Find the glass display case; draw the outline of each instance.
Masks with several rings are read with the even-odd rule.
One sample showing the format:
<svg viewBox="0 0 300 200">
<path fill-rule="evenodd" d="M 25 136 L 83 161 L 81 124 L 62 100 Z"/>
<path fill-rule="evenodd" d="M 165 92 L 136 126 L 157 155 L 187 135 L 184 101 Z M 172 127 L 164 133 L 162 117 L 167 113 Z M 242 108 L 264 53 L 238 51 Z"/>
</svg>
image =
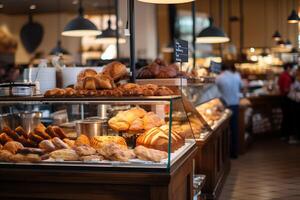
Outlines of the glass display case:
<svg viewBox="0 0 300 200">
<path fill-rule="evenodd" d="M 224 105 L 220 99 L 220 94 L 215 84 L 211 83 L 210 84 L 194 83 L 189 83 L 187 86 L 182 88 L 183 95 L 185 96 L 184 100 L 185 108 L 189 108 L 195 110 L 192 112 L 196 113 L 198 123 L 201 122 L 203 128 L 199 130 L 201 131 L 193 129 L 195 137 L 198 139 L 203 140 L 208 136 L 211 131 L 216 129 L 222 122 L 230 116 L 230 110 L 226 109 Z M 190 121 L 194 121 L 190 119 Z M 193 125 L 193 123 L 190 124 Z"/>
<path fill-rule="evenodd" d="M 33 97 L 0 97 L 1 124 L 0 147 L 0 159 L 2 165 L 25 165 L 44 166 L 117 168 L 168 169 L 188 151 L 192 148 L 195 143 L 192 128 L 189 122 L 188 115 L 185 111 L 181 96 L 139 97 L 74 97 L 66 98 L 37 96 Z"/>
</svg>

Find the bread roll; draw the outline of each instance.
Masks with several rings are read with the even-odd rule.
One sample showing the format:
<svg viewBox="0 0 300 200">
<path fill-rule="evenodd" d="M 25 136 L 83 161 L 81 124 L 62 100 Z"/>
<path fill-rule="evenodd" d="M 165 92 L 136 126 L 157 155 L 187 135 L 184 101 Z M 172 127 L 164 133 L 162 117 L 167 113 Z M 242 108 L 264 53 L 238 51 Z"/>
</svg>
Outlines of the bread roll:
<svg viewBox="0 0 300 200">
<path fill-rule="evenodd" d="M 82 134 L 75 140 L 75 146 L 88 145 L 90 145 L 90 140 L 86 135 Z"/>
<path fill-rule="evenodd" d="M 166 159 L 168 157 L 168 153 L 166 153 L 166 152 L 153 149 L 147 148 L 143 146 L 139 145 L 141 146 L 137 146 L 134 150 L 134 152 L 139 159 L 149 161 L 159 162 L 163 159 Z"/>
<path fill-rule="evenodd" d="M 51 140 L 54 145 L 55 145 L 56 149 L 67 149 L 70 147 L 65 143 L 60 139 L 61 138 L 56 137 Z"/>
<path fill-rule="evenodd" d="M 49 154 L 51 158 L 58 160 L 71 161 L 75 161 L 79 160 L 79 156 L 76 154 L 75 150 L 71 149 L 62 149 L 54 151 Z"/>
<path fill-rule="evenodd" d="M 39 143 L 39 148 L 45 150 L 45 152 L 51 152 L 55 150 L 56 150 L 56 146 L 53 144 L 51 140 L 43 140 L 43 141 Z"/>
<path fill-rule="evenodd" d="M 109 76 L 115 81 L 117 81 L 124 77 L 128 74 L 127 71 L 126 66 L 119 62 L 115 61 L 111 63 L 110 63 L 104 67 L 102 73 Z"/>
<path fill-rule="evenodd" d="M 78 75 L 77 78 L 77 82 L 79 82 L 85 78 L 88 77 L 93 77 L 97 75 L 97 72 L 95 70 L 91 69 L 84 69 L 86 70 L 82 70 Z"/>
<path fill-rule="evenodd" d="M 94 136 L 91 140 L 91 146 L 96 149 L 101 149 L 104 144 L 111 143 L 119 144 L 120 145 L 124 147 L 122 148 L 127 148 L 127 145 L 125 139 L 119 136 Z"/>
<path fill-rule="evenodd" d="M 8 142 L 3 146 L 3 150 L 5 150 L 9 151 L 13 154 L 16 154 L 19 149 L 23 149 L 24 147 L 21 143 L 14 141 L 10 141 Z"/>
<path fill-rule="evenodd" d="M 165 122 L 165 121 L 158 116 L 158 115 L 153 112 L 150 112 L 146 114 L 143 119 L 144 127 L 145 130 L 148 130 L 154 127 L 158 127 L 166 123 Z"/>
</svg>

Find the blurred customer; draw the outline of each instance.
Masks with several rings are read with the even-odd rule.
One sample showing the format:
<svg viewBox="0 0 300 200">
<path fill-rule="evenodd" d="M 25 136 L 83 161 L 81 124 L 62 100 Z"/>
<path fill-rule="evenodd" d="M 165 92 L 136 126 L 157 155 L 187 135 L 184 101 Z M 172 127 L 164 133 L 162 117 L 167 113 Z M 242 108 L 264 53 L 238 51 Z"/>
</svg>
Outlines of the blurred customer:
<svg viewBox="0 0 300 200">
<path fill-rule="evenodd" d="M 282 95 L 281 105 L 282 113 L 283 115 L 281 129 L 281 135 L 282 139 L 284 139 L 288 140 L 291 133 L 291 114 L 292 106 L 291 108 L 292 103 L 290 99 L 287 96 L 290 90 L 293 80 L 291 74 L 293 66 L 291 63 L 287 63 L 283 66 L 284 68 L 284 70 L 279 77 L 278 83 L 280 91 L 281 97 Z"/>
<path fill-rule="evenodd" d="M 289 144 L 297 144 L 299 143 L 300 129 L 300 125 L 298 117 L 298 115 L 300 112 L 300 70 L 299 68 L 296 72 L 295 80 L 291 86 L 290 90 L 288 94 L 288 97 L 291 101 L 290 112 L 292 124 L 291 134 L 289 137 L 289 141 L 288 139 Z"/>
<path fill-rule="evenodd" d="M 232 158 L 237 158 L 238 156 L 238 150 L 239 146 L 238 141 L 238 119 L 239 107 L 240 93 L 242 86 L 242 81 L 239 73 L 235 71 L 234 61 L 227 61 L 222 64 L 222 73 L 217 77 L 216 82 L 218 88 L 221 94 L 222 101 L 224 102 L 227 107 L 228 108 L 232 111 L 232 115 L 230 123 L 231 128 L 230 145 L 230 153 Z"/>
</svg>

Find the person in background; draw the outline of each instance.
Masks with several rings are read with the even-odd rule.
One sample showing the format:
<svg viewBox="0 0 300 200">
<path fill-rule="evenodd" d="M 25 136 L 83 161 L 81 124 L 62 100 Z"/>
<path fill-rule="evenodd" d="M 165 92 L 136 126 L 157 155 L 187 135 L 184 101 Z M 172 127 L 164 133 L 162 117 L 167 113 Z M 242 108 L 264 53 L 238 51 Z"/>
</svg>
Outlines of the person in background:
<svg viewBox="0 0 300 200">
<path fill-rule="evenodd" d="M 298 114 L 300 113 L 300 69 L 297 69 L 295 76 L 295 80 L 292 84 L 290 90 L 288 94 L 288 98 L 291 100 L 291 104 L 290 109 L 292 121 L 291 130 L 291 134 L 289 137 L 288 143 L 291 144 L 297 144 L 299 143 L 300 135 L 300 126 Z"/>
<path fill-rule="evenodd" d="M 291 133 L 291 123 L 292 119 L 291 118 L 292 104 L 291 100 L 287 97 L 294 79 L 292 78 L 291 73 L 293 66 L 291 63 L 287 63 L 283 65 L 284 70 L 280 75 L 278 81 L 279 91 L 280 89 L 280 95 L 282 96 L 281 103 L 282 115 L 281 134 L 281 138 L 285 140 L 288 140 Z"/>
<path fill-rule="evenodd" d="M 224 103 L 225 103 L 226 107 L 230 109 L 232 112 L 232 114 L 230 122 L 231 133 L 230 138 L 230 150 L 231 158 L 238 158 L 238 150 L 239 146 L 238 141 L 238 116 L 239 110 L 240 92 L 242 88 L 242 81 L 239 73 L 235 71 L 235 65 L 233 61 L 228 61 L 223 63 L 222 64 L 222 70 L 221 74 L 217 77 L 216 82 L 216 84 L 221 94 L 221 98 Z"/>
</svg>

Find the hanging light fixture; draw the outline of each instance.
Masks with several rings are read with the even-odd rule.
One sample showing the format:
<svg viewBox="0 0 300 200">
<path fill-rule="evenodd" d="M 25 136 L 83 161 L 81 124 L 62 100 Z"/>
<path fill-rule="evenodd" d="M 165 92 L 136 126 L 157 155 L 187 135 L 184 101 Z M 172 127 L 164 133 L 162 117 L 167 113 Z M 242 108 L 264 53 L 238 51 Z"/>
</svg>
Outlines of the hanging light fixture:
<svg viewBox="0 0 300 200">
<path fill-rule="evenodd" d="M 277 29 L 272 36 L 272 38 L 276 41 L 280 41 L 281 39 L 281 35 Z"/>
<path fill-rule="evenodd" d="M 62 40 L 58 40 L 56 46 L 50 51 L 50 55 L 60 55 L 58 54 L 68 55 L 70 54 L 66 49 L 62 48 L 61 41 Z"/>
<path fill-rule="evenodd" d="M 78 11 L 79 15 L 74 19 L 69 22 L 65 27 L 63 32 L 62 33 L 63 36 L 79 37 L 88 36 L 95 36 L 101 33 L 93 23 L 89 20 L 85 18 L 84 17 L 84 10 L 82 6 L 82 0 L 80 0 L 79 3 L 79 7 Z"/>
<path fill-rule="evenodd" d="M 105 44 L 116 44 L 117 42 L 117 30 L 112 29 L 111 26 L 112 22 L 111 21 L 111 14 L 109 11 L 109 18 L 107 22 L 107 28 L 104 30 L 101 31 L 103 32 L 99 35 L 97 35 L 96 40 L 98 43 Z M 126 39 L 121 37 L 118 39 L 118 43 L 121 44 L 122 44 L 126 43 Z M 108 3 L 108 7 L 110 7 L 109 4 L 109 0 Z M 118 15 L 118 13 L 115 14 Z M 119 21 L 115 22 L 118 23 L 118 22 Z"/>
<path fill-rule="evenodd" d="M 196 1 L 194 0 L 138 0 L 138 1 L 146 3 L 161 4 L 175 4 L 186 3 Z"/>
<path fill-rule="evenodd" d="M 278 30 L 279 29 L 277 29 L 272 36 L 273 40 L 277 42 L 281 40 L 281 35 Z M 279 3 L 277 0 L 277 15 L 279 15 Z M 279 16 L 277 16 L 277 28 L 279 28 Z"/>
<path fill-rule="evenodd" d="M 60 24 L 61 20 L 60 19 L 60 5 L 59 0 L 56 1 L 58 10 L 57 21 L 57 42 L 55 47 L 50 51 L 50 55 L 58 55 L 60 54 L 69 55 L 69 52 L 63 48 L 61 43 L 62 43 L 61 41 L 59 31 L 60 33 L 60 26 L 61 28 Z"/>
<path fill-rule="evenodd" d="M 278 46 L 281 47 L 285 47 L 285 42 L 283 40 L 279 40 L 277 43 Z"/>
<path fill-rule="evenodd" d="M 219 28 L 214 26 L 213 23 L 213 19 L 211 18 L 209 19 L 210 23 L 209 27 L 206 28 L 202 30 L 199 34 L 196 39 L 196 43 L 205 43 L 209 44 L 218 43 L 225 43 L 230 41 L 229 37 Z"/>
<path fill-rule="evenodd" d="M 299 21 L 299 17 L 296 11 L 296 10 L 293 9 L 291 13 L 288 17 L 288 23 L 294 24 L 292 23 L 298 23 Z"/>
<path fill-rule="evenodd" d="M 111 26 L 111 20 L 109 19 L 107 23 L 108 23 L 108 28 L 102 31 L 102 33 L 96 37 L 96 41 L 102 44 L 115 44 L 117 41 L 117 31 L 112 29 Z M 119 38 L 119 43 L 122 44 L 126 43 L 126 39 L 124 38 Z"/>
</svg>

